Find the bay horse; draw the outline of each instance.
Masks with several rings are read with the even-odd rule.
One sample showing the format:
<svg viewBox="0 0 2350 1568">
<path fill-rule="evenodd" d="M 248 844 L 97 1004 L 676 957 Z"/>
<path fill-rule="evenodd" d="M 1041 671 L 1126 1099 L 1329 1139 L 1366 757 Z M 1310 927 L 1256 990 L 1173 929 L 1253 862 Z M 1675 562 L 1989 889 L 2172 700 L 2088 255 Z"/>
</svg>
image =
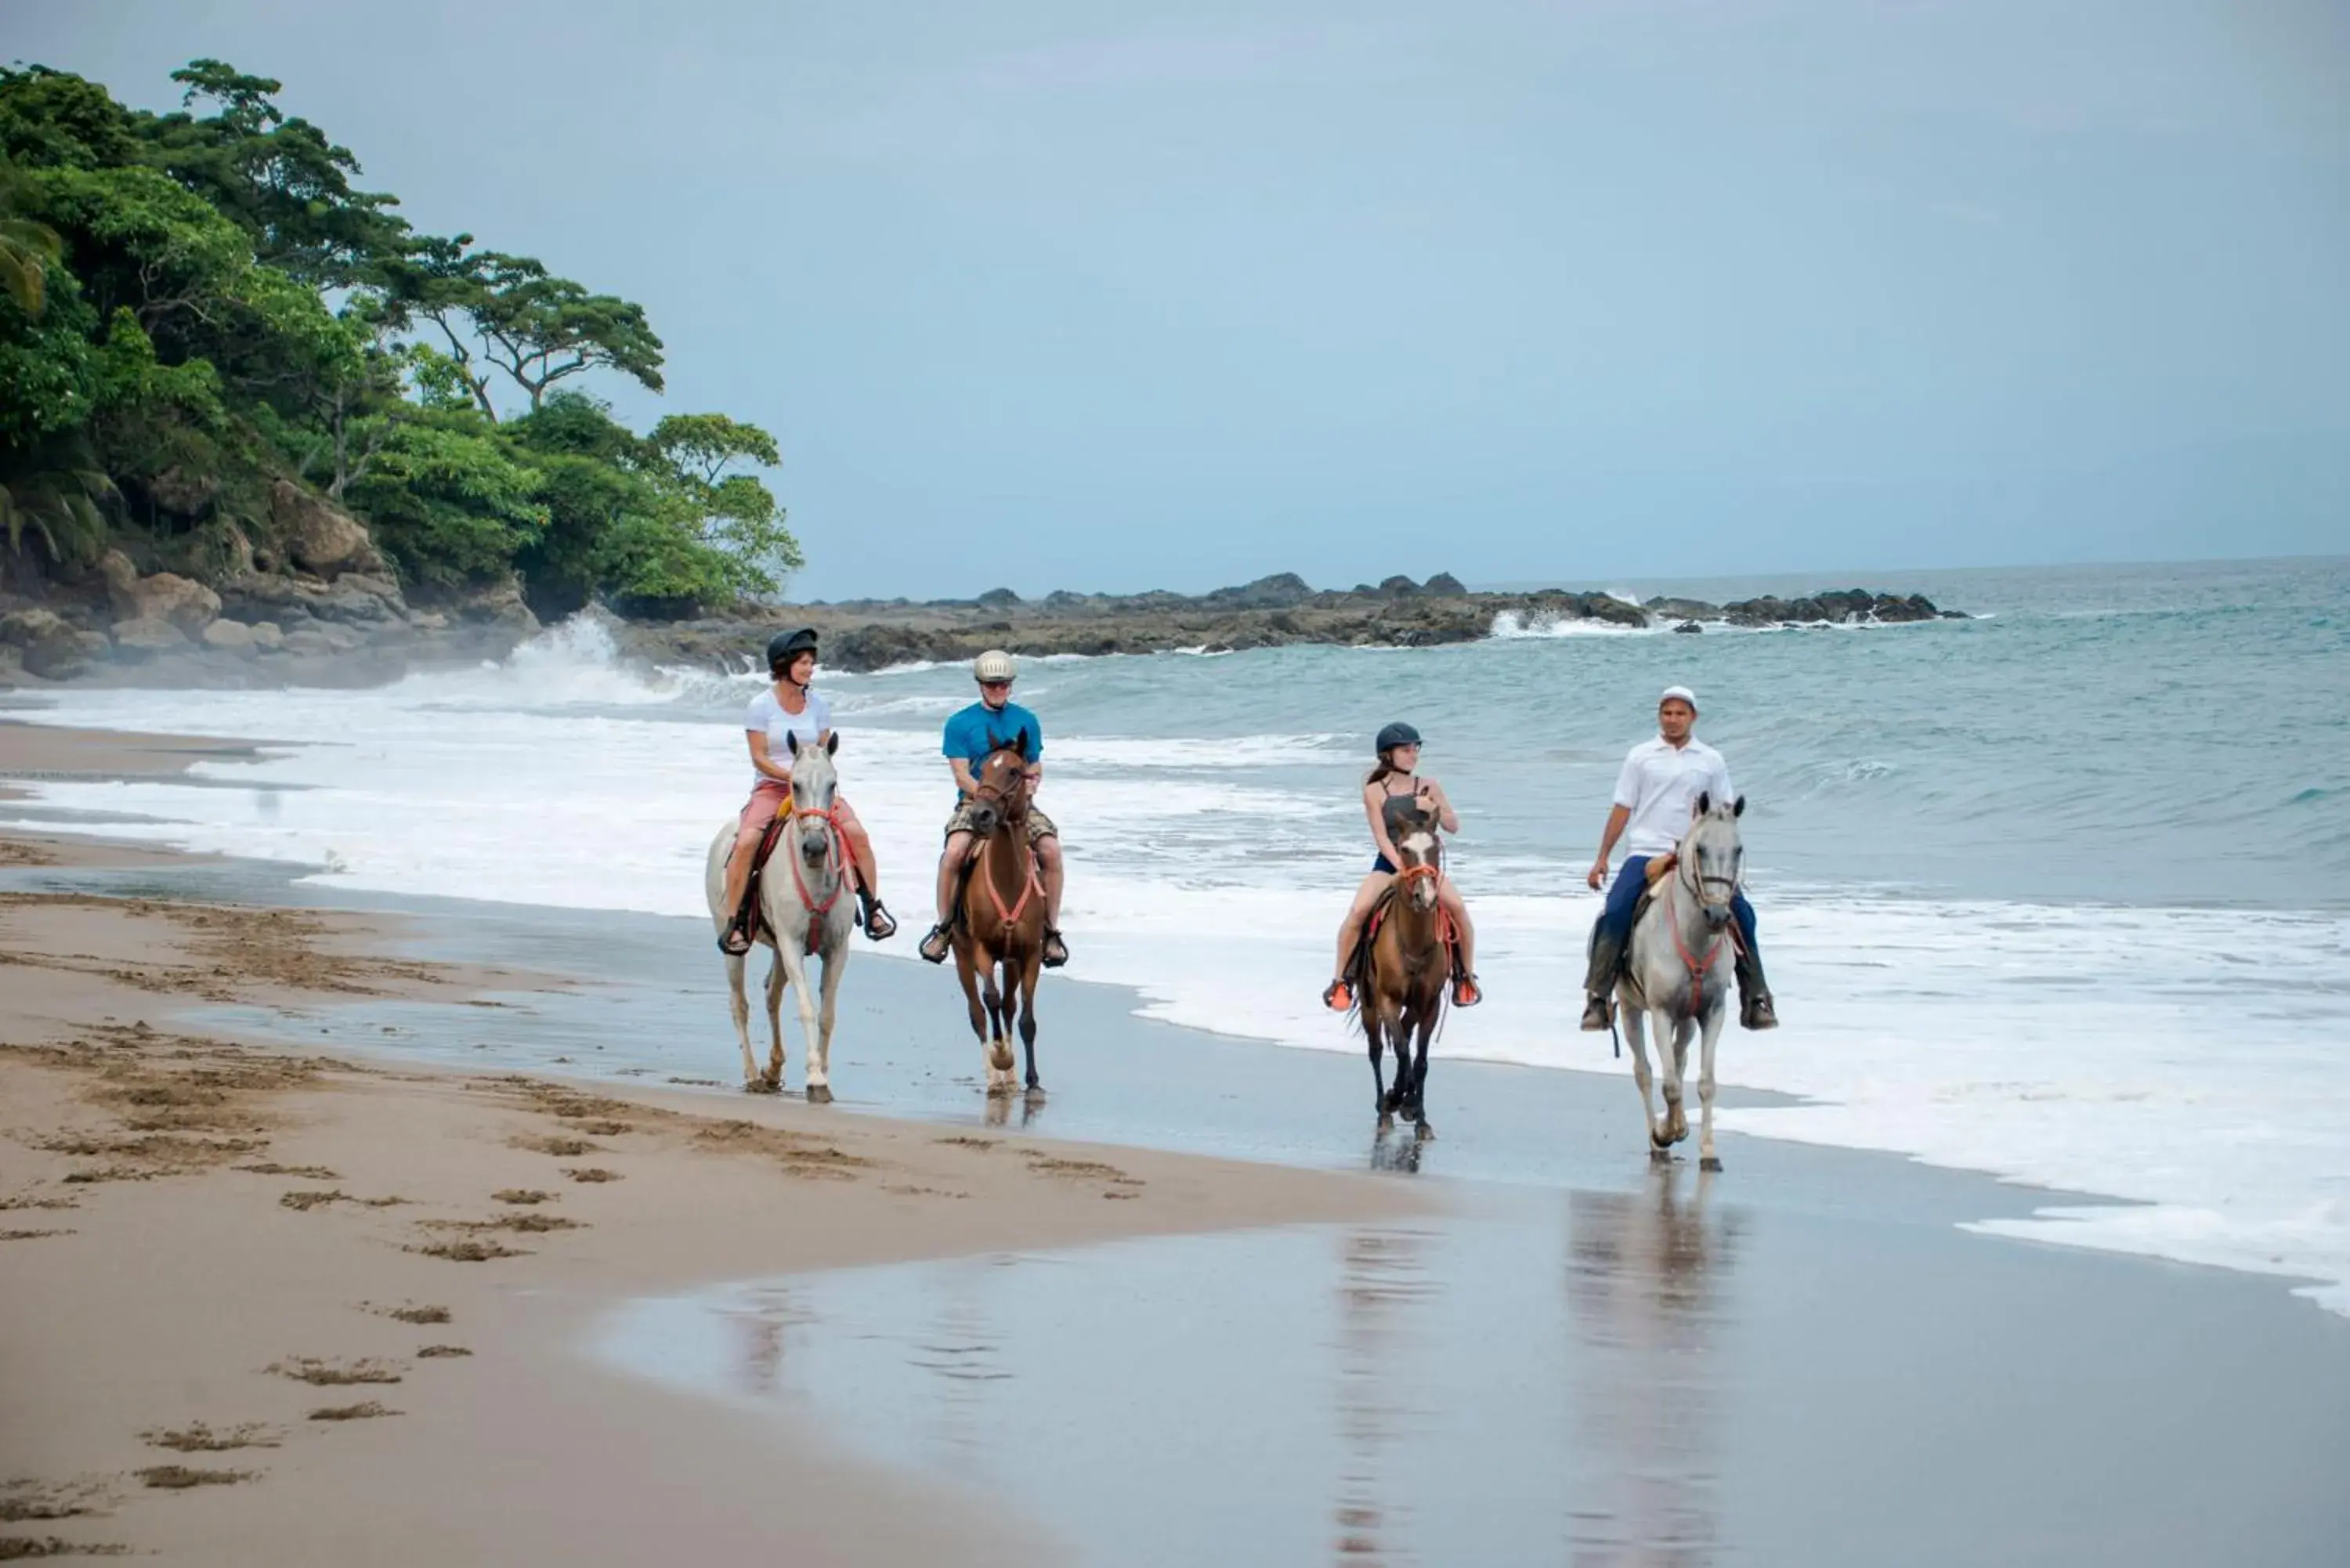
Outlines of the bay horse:
<svg viewBox="0 0 2350 1568">
<path fill-rule="evenodd" d="M 1016 1024 L 1025 1054 L 1025 1087 L 1032 1096 L 1043 1092 L 1035 1055 L 1036 1027 L 1035 999 L 1043 952 L 1047 905 L 1028 831 L 1027 734 L 1024 730 L 985 757 L 977 773 L 971 818 L 976 846 L 957 893 L 952 946 L 957 973 L 967 999 L 971 1024 L 984 1048 L 989 1096 L 1010 1095 L 1014 1085 L 1010 1034 Z"/>
<path fill-rule="evenodd" d="M 1635 1079 L 1641 1094 L 1652 1162 L 1669 1160 L 1671 1147 L 1689 1136 L 1683 1104 L 1689 1044 L 1701 1033 L 1699 1091 L 1701 1104 L 1700 1168 L 1720 1171 L 1713 1134 L 1716 1046 L 1728 1011 L 1736 939 L 1731 905 L 1742 877 L 1742 847 L 1737 826 L 1745 800 L 1716 802 L 1702 793 L 1668 871 L 1657 878 L 1635 920 L 1625 968 L 1616 985 L 1617 1006 L 1632 1054 Z M 1646 1038 L 1649 1020 L 1655 1023 L 1666 1115 L 1657 1116 Z"/>
<path fill-rule="evenodd" d="M 848 852 L 836 811 L 837 733 L 818 748 L 787 737 L 793 764 L 790 821 L 775 829 L 774 851 L 756 882 L 753 935 L 776 952 L 764 986 L 773 1049 L 764 1075 L 757 1066 L 749 1040 L 744 955 L 726 956 L 732 1014 L 743 1056 L 744 1089 L 776 1093 L 783 1087 L 785 1049 L 779 1006 L 786 986 L 796 988 L 799 1017 L 808 1044 L 806 1097 L 813 1104 L 831 1102 L 828 1080 L 829 1044 L 835 1024 L 837 998 L 849 950 L 853 912 L 849 899 Z M 713 923 L 722 935 L 738 913 L 725 906 L 725 867 L 738 832 L 732 821 L 713 838 L 707 857 L 704 891 Z M 820 1002 L 810 995 L 805 961 L 811 956 L 822 961 Z"/>
<path fill-rule="evenodd" d="M 1439 898 L 1443 850 L 1435 821 L 1409 797 L 1394 797 L 1384 806 L 1385 826 L 1402 860 L 1393 886 L 1372 913 L 1350 977 L 1373 1070 L 1380 1131 L 1389 1129 L 1398 1112 L 1416 1125 L 1419 1140 L 1435 1136 L 1423 1106 L 1429 1045 L 1442 1018 L 1453 963 L 1452 933 Z M 1383 1041 L 1396 1056 L 1395 1080 L 1388 1085 L 1382 1074 Z"/>
</svg>

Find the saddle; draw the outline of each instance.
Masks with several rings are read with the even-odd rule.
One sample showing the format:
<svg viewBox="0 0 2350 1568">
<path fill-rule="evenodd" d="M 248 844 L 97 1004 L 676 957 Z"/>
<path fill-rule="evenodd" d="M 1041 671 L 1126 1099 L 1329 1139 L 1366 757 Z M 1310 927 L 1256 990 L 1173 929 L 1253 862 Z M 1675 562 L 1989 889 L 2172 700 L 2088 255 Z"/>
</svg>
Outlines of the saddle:
<svg viewBox="0 0 2350 1568">
<path fill-rule="evenodd" d="M 754 854 L 743 904 L 734 916 L 733 929 L 749 933 L 754 944 L 763 941 L 775 944 L 777 938 L 765 918 L 761 891 L 765 868 L 776 846 L 794 817 L 791 810 L 780 810 L 764 829 Z M 808 927 L 807 953 L 812 956 L 820 952 L 821 924 L 812 919 Z"/>
<path fill-rule="evenodd" d="M 1345 972 L 1358 997 L 1367 993 L 1370 968 L 1370 957 L 1375 940 L 1401 889 L 1391 886 L 1376 902 L 1358 936 Z M 1451 959 L 1448 978 L 1458 978 L 1463 971 L 1460 961 L 1458 928 L 1449 909 L 1438 905 L 1439 940 Z"/>
</svg>

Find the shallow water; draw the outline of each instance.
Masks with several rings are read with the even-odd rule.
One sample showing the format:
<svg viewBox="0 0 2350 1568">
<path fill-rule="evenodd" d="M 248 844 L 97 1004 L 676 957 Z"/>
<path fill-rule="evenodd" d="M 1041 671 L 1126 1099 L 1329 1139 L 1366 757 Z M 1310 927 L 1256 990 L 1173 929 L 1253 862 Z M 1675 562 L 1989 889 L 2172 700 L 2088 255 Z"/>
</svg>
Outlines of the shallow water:
<svg viewBox="0 0 2350 1568">
<path fill-rule="evenodd" d="M 2286 1314 L 2307 1344 L 2244 1364 L 2206 1337 L 2226 1311 L 2261 1303 L 2242 1282 L 2210 1274 L 2148 1303 L 2122 1275 L 2146 1266 L 2014 1249 L 1913 1226 L 1830 1220 L 1733 1200 L 1727 1186 L 1679 1169 L 1622 1193 L 1453 1190 L 1460 1212 L 1425 1220 L 1212 1235 L 839 1272 L 632 1303 L 598 1332 L 596 1353 L 633 1372 L 808 1423 L 854 1452 L 998 1499 L 1050 1523 L 1087 1564 L 1500 1563 L 2319 1563 L 2350 1518 L 2326 1459 L 2350 1438 L 2342 1400 L 2350 1344 L 2333 1319 Z M 2131 1332 L 2106 1332 L 2122 1300 Z"/>
</svg>

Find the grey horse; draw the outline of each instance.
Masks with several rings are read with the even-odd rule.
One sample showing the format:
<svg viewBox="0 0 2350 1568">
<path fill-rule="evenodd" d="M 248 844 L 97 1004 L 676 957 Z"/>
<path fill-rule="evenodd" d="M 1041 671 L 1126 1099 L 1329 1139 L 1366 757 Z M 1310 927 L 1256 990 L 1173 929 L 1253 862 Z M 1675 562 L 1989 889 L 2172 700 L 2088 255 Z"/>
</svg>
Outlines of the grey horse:
<svg viewBox="0 0 2350 1568">
<path fill-rule="evenodd" d="M 785 1058 L 779 1009 L 785 986 L 795 987 L 799 1016 L 807 1040 L 806 1097 L 812 1103 L 829 1103 L 828 1056 L 836 1013 L 836 1000 L 847 959 L 853 919 L 846 844 L 832 814 L 837 787 L 837 734 L 819 748 L 791 738 L 793 814 L 761 877 L 758 897 L 763 924 L 756 936 L 776 950 L 764 992 L 773 1044 L 768 1067 L 761 1074 L 750 1046 L 744 955 L 726 957 L 733 1017 L 742 1048 L 745 1090 L 780 1091 Z M 731 822 L 713 838 L 706 858 L 706 898 L 714 927 L 723 933 L 735 912 L 724 907 L 725 867 L 738 831 Z M 822 962 L 820 1006 L 808 987 L 806 961 L 810 956 Z"/>
<path fill-rule="evenodd" d="M 1737 824 L 1745 800 L 1718 803 L 1700 794 L 1690 826 L 1632 931 L 1627 964 L 1615 988 L 1618 1014 L 1630 1045 L 1653 1160 L 1669 1159 L 1671 1147 L 1689 1136 L 1683 1104 L 1689 1044 L 1702 1032 L 1699 1090 L 1701 1104 L 1700 1168 L 1721 1170 L 1713 1137 L 1716 1046 L 1727 1012 L 1733 970 L 1732 900 L 1742 877 L 1742 849 Z M 1658 1116 L 1647 1046 L 1647 1023 L 1655 1022 L 1666 1115 Z"/>
</svg>

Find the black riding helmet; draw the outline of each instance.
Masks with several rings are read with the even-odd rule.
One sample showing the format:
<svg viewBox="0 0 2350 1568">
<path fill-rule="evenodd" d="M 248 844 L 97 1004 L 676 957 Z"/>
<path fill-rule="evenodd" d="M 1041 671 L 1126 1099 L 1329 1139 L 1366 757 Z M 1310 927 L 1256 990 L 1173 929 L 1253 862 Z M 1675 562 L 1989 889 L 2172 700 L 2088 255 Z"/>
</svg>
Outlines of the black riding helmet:
<svg viewBox="0 0 2350 1568">
<path fill-rule="evenodd" d="M 803 628 L 794 631 L 777 633 L 767 644 L 766 654 L 771 671 L 781 673 L 800 652 L 816 653 L 818 649 L 818 636 L 813 628 Z"/>
<path fill-rule="evenodd" d="M 1381 758 L 1388 752 L 1397 747 L 1420 744 L 1421 737 L 1417 730 L 1408 723 L 1399 722 L 1388 724 L 1378 734 L 1375 750 Z"/>
</svg>

